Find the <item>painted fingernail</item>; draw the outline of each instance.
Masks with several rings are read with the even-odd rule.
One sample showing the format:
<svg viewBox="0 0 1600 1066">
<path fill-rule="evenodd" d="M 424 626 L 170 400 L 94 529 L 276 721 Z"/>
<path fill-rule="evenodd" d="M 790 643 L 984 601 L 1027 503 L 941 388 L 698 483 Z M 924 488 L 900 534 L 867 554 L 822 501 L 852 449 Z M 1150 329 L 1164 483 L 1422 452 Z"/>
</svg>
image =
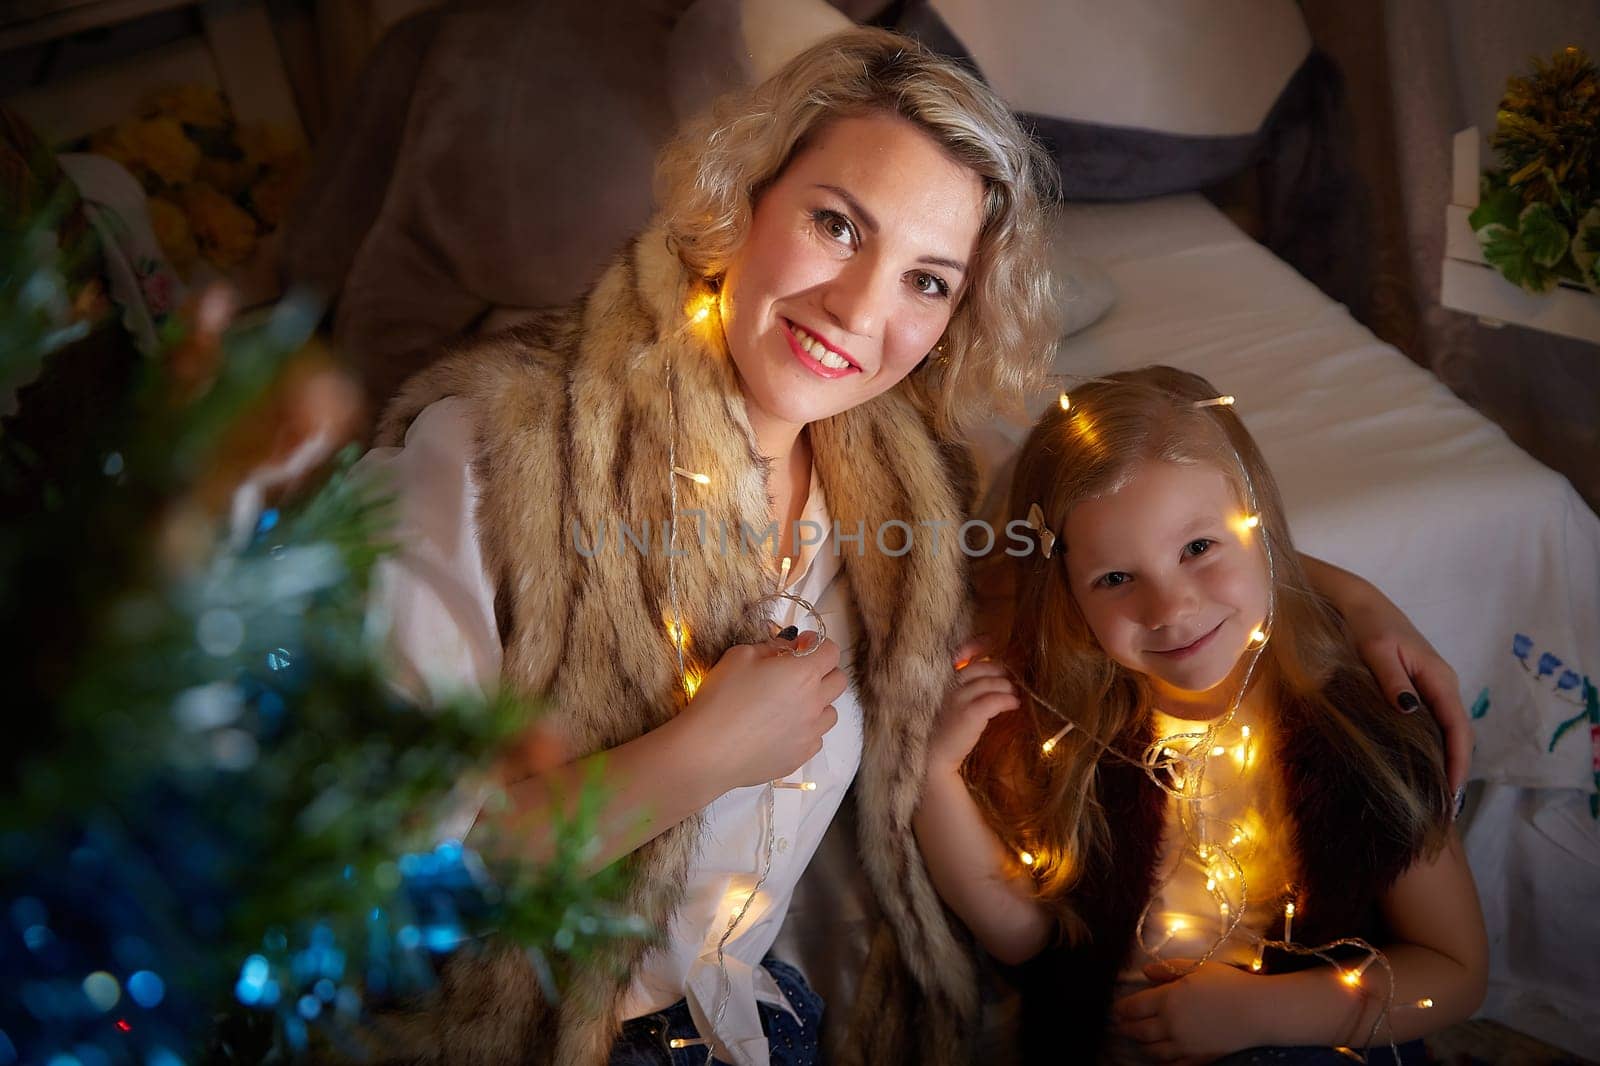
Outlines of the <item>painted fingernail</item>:
<svg viewBox="0 0 1600 1066">
<path fill-rule="evenodd" d="M 1416 695 L 1409 691 L 1403 691 L 1397 698 L 1397 703 L 1399 708 L 1403 713 L 1410 714 L 1417 710 L 1421 705 L 1420 701 Z"/>
<path fill-rule="evenodd" d="M 793 640 L 797 638 L 799 631 L 797 625 L 790 625 L 778 631 L 776 638 L 782 640 Z"/>
<path fill-rule="evenodd" d="M 1458 820 L 1464 808 L 1465 798 L 1465 785 L 1459 787 L 1455 790 L 1453 798 L 1454 802 L 1454 812 L 1452 816 L 1452 820 Z"/>
</svg>

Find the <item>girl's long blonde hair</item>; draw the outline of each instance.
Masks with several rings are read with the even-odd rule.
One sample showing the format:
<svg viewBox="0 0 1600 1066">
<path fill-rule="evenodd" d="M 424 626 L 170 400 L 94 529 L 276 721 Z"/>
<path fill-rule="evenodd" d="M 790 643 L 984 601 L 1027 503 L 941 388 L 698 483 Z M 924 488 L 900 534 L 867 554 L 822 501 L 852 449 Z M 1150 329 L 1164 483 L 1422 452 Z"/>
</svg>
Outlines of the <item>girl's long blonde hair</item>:
<svg viewBox="0 0 1600 1066">
<path fill-rule="evenodd" d="M 1206 463 L 1225 473 L 1243 506 L 1253 491 L 1260 532 L 1273 547 L 1274 614 L 1256 683 L 1269 686 L 1281 722 L 1315 730 L 1320 750 L 1355 767 L 1368 782 L 1390 830 L 1415 853 L 1439 846 L 1452 813 L 1437 730 L 1427 713 L 1404 715 L 1389 707 L 1374 679 L 1361 664 L 1339 615 L 1311 588 L 1292 544 L 1278 489 L 1255 443 L 1229 406 L 1195 406 L 1219 394 L 1203 377 L 1168 367 L 1151 367 L 1080 385 L 1070 393 L 1070 410 L 1053 405 L 1023 445 L 1012 482 L 1009 514 L 1021 517 L 1037 502 L 1047 527 L 1060 535 L 1075 504 L 1117 492 L 1139 462 Z M 964 766 L 969 785 L 1002 838 L 1034 856 L 1033 872 L 1042 898 L 1054 904 L 1069 937 L 1082 935 L 1068 898 L 1085 870 L 1102 868 L 1112 850 L 1112 833 L 1099 795 L 1098 772 L 1107 744 L 1138 758 L 1152 700 L 1147 681 L 1103 653 L 1069 589 L 1065 559 L 1072 545 L 1060 542 L 1049 560 L 1040 553 L 992 560 L 1010 594 L 995 614 L 1004 656 L 1031 688 L 1077 724 L 1045 754 L 1041 744 L 1065 723 L 1034 701 L 992 722 Z M 1329 698 L 1336 681 L 1340 699 Z"/>
</svg>

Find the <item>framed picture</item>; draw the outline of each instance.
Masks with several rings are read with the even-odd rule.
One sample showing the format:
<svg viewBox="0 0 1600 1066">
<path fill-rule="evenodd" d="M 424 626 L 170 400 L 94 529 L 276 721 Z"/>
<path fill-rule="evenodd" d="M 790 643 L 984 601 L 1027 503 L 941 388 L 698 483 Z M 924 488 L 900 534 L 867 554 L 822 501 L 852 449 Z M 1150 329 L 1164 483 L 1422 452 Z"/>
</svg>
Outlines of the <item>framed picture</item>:
<svg viewBox="0 0 1600 1066">
<path fill-rule="evenodd" d="M 0 17 L 0 55 L 37 53 L 91 30 L 101 40 L 122 34 L 137 44 L 139 20 L 157 17 L 195 31 L 76 70 L 12 92 L 3 101 L 56 150 L 104 154 L 126 165 L 147 190 L 155 232 L 190 285 L 224 277 L 239 290 L 244 307 L 258 305 L 278 297 L 278 225 L 309 160 L 305 134 L 268 14 L 262 0 L 21 0 Z"/>
</svg>

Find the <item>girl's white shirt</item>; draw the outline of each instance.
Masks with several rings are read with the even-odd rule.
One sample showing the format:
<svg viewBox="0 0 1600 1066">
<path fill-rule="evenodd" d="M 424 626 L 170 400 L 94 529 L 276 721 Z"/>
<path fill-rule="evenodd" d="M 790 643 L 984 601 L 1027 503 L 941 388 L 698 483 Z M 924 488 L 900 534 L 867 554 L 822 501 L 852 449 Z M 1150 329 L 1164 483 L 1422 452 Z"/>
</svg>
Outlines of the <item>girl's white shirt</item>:
<svg viewBox="0 0 1600 1066">
<path fill-rule="evenodd" d="M 717 1057 L 744 1066 L 765 1066 L 770 1059 L 756 1004 L 792 1009 L 761 962 L 776 938 L 800 876 L 816 849 L 859 765 L 862 743 L 861 713 L 853 682 L 835 703 L 839 723 L 824 736 L 822 751 L 786 780 L 815 783 L 815 790 L 775 788 L 770 874 L 725 947 L 725 965 L 717 965 L 717 945 L 738 907 L 757 882 L 768 835 L 766 786 L 736 788 L 706 807 L 700 847 L 691 865 L 684 898 L 661 945 L 646 954 L 623 1001 L 621 1019 L 645 1016 L 686 998 L 699 1033 L 714 1042 Z M 387 617 L 397 682 L 412 699 L 426 704 L 458 693 L 489 693 L 498 684 L 502 653 L 494 613 L 494 591 L 485 573 L 474 513 L 478 489 L 471 464 L 474 439 L 466 401 L 450 397 L 428 406 L 411 425 L 403 448 L 374 448 L 357 465 L 362 474 L 382 478 L 397 494 L 397 553 L 380 563 L 374 587 L 374 608 Z M 804 545 L 792 570 L 787 590 L 816 606 L 831 638 L 840 645 L 847 677 L 853 640 L 852 605 L 816 467 L 802 516 L 808 539 L 822 531 L 820 543 Z M 461 816 L 443 825 L 442 837 L 460 839 L 470 828 L 481 801 L 482 789 L 464 784 Z M 777 601 L 768 615 L 779 625 L 809 626 L 805 611 L 789 601 Z M 618 624 L 650 624 L 661 612 L 643 608 L 639 617 Z M 728 1000 L 715 1034 L 711 1026 L 724 993 Z M 604 550 L 619 550 L 614 537 Z"/>
</svg>

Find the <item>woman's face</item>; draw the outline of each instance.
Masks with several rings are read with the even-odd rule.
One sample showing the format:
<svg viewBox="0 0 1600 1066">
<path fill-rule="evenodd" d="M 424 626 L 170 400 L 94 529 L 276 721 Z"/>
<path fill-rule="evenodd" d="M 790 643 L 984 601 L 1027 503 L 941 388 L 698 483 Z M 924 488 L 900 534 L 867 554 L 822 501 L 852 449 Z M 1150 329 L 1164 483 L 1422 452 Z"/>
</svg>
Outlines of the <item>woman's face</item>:
<svg viewBox="0 0 1600 1066">
<path fill-rule="evenodd" d="M 782 439 L 810 422 L 843 412 L 895 386 L 937 345 L 967 284 L 982 220 L 983 185 L 976 173 L 949 158 L 930 137 L 906 120 L 888 114 L 839 119 L 823 127 L 758 199 L 748 235 L 728 267 L 721 291 L 721 317 L 758 442 Z"/>
</svg>

